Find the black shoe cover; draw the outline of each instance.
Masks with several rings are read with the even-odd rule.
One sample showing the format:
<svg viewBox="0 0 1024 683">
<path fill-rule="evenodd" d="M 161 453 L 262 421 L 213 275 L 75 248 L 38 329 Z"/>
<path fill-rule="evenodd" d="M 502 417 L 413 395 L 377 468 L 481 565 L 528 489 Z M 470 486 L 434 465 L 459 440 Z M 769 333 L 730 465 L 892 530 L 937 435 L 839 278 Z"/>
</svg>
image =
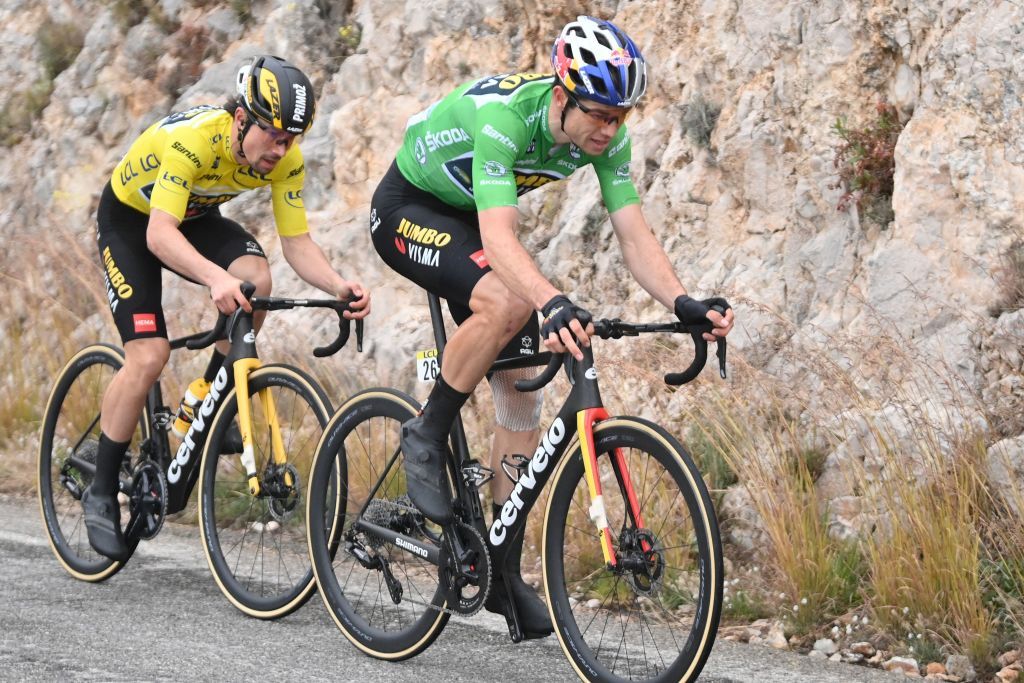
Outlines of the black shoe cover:
<svg viewBox="0 0 1024 683">
<path fill-rule="evenodd" d="M 420 431 L 424 418 L 420 415 L 403 425 L 400 443 L 403 454 L 409 496 L 413 503 L 427 519 L 441 525 L 449 524 L 453 517 L 450 487 L 448 483 L 444 459 L 447 444 L 421 436 Z"/>
<path fill-rule="evenodd" d="M 536 639 L 546 637 L 553 632 L 553 628 L 546 605 L 541 600 L 533 589 L 524 582 L 520 575 L 510 574 L 509 580 L 513 597 L 518 614 L 521 628 L 525 639 Z M 506 614 L 508 596 L 502 577 L 498 575 L 493 577 L 490 593 L 485 601 L 485 608 L 489 611 L 500 614 Z"/>
<path fill-rule="evenodd" d="M 91 486 L 83 492 L 81 501 L 84 509 L 86 527 L 90 544 L 95 551 L 115 561 L 124 561 L 132 554 L 125 541 L 120 525 L 120 507 L 115 494 L 109 495 L 95 494 Z"/>
</svg>

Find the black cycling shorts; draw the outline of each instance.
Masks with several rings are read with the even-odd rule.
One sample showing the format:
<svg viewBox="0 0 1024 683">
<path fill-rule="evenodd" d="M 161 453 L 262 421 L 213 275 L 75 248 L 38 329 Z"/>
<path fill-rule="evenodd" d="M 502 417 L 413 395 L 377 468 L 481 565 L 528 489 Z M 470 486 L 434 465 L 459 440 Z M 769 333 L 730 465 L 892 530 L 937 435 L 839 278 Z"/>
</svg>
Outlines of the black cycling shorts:
<svg viewBox="0 0 1024 683">
<path fill-rule="evenodd" d="M 162 306 L 162 268 L 177 272 L 161 262 L 147 247 L 146 238 L 149 216 L 124 204 L 117 198 L 108 182 L 102 193 L 97 212 L 97 240 L 108 300 L 122 343 L 139 338 L 168 337 Z M 264 251 L 255 238 L 237 223 L 222 216 L 216 208 L 183 222 L 179 227 L 183 235 L 201 255 L 225 269 L 239 256 L 254 255 L 266 258 Z"/>
<path fill-rule="evenodd" d="M 421 287 L 446 300 L 453 319 L 459 325 L 471 315 L 469 303 L 473 289 L 482 277 L 492 270 L 486 261 L 480 235 L 477 212 L 456 209 L 410 183 L 393 162 L 373 195 L 370 216 L 371 239 L 378 254 L 394 270 Z M 540 340 L 539 322 L 535 314 L 498 355 L 500 360 L 537 354 Z"/>
</svg>

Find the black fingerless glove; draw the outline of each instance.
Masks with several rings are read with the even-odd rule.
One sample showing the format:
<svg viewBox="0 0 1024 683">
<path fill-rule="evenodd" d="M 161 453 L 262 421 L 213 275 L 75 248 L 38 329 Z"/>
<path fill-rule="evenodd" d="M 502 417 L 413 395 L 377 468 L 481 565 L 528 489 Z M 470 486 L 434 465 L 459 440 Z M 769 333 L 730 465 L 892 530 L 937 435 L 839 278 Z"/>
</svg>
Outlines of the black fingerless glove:
<svg viewBox="0 0 1024 683">
<path fill-rule="evenodd" d="M 584 328 L 593 320 L 589 312 L 573 304 L 566 296 L 559 294 L 547 302 L 542 308 L 543 319 L 541 331 L 541 339 L 547 339 L 552 332 L 557 336 L 562 328 L 568 328 L 573 319 L 577 319 Z"/>
<path fill-rule="evenodd" d="M 726 310 L 731 308 L 730 304 L 722 297 L 714 297 L 698 301 L 687 295 L 680 295 L 674 301 L 674 311 L 680 321 L 687 325 L 711 324 L 706 314 L 713 309 L 724 315 Z"/>
<path fill-rule="evenodd" d="M 684 294 L 676 298 L 674 304 L 674 310 L 676 315 L 680 321 L 687 325 L 696 325 L 705 324 L 710 322 L 706 316 L 710 309 L 708 305 L 689 296 Z"/>
</svg>

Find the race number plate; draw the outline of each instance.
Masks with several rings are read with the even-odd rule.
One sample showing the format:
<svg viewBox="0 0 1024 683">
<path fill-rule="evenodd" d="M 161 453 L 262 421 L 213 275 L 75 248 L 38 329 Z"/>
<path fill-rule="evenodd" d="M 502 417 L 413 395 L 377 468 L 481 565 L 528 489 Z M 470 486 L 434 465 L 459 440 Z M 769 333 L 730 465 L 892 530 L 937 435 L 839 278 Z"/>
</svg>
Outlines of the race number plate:
<svg viewBox="0 0 1024 683">
<path fill-rule="evenodd" d="M 436 380 L 439 375 L 440 371 L 439 361 L 437 349 L 429 349 L 431 350 L 417 351 L 416 356 L 417 380 L 421 382 L 432 382 Z"/>
</svg>

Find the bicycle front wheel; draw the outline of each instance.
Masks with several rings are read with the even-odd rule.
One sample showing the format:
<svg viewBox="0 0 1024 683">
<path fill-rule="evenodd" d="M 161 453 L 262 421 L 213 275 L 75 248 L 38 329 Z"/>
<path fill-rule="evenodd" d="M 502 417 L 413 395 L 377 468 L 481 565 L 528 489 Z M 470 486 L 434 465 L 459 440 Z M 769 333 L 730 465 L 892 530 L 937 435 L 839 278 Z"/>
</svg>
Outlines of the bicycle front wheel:
<svg viewBox="0 0 1024 683">
<path fill-rule="evenodd" d="M 270 619 L 285 616 L 302 606 L 311 596 L 315 586 L 306 548 L 305 490 L 315 449 L 332 409 L 328 398 L 313 378 L 297 368 L 284 365 L 266 365 L 247 376 L 252 412 L 253 454 L 259 486 L 258 496 L 250 493 L 247 472 L 242 460 L 237 420 L 237 388 L 233 388 L 213 418 L 201 465 L 200 524 L 205 554 L 217 584 L 227 599 L 244 613 L 257 618 Z M 286 462 L 273 461 L 273 429 L 279 428 Z M 273 405 L 274 415 L 268 415 L 268 406 Z"/>
<path fill-rule="evenodd" d="M 692 681 L 697 677 L 711 651 L 721 611 L 723 576 L 722 551 L 717 522 L 706 486 L 686 450 L 659 426 L 636 417 L 616 417 L 595 425 L 596 458 L 616 566 L 607 564 L 597 530 L 590 517 L 591 498 L 584 473 L 583 455 L 580 445 L 559 463 L 545 516 L 543 546 L 544 581 L 552 618 L 562 648 L 580 677 L 592 681 Z"/>
<path fill-rule="evenodd" d="M 41 433 L 38 463 L 38 491 L 43 519 L 51 546 L 59 562 L 75 578 L 90 582 L 100 582 L 116 574 L 127 561 L 114 561 L 94 551 L 88 541 L 80 499 L 82 493 L 92 482 L 100 431 L 100 413 L 103 396 L 115 374 L 123 366 L 124 356 L 120 349 L 104 344 L 94 344 L 76 353 L 60 372 L 46 404 Z M 147 408 L 132 438 L 126 456 L 126 462 L 130 464 L 142 441 L 149 437 L 149 417 Z M 121 474 L 128 477 L 130 470 L 125 470 Z"/>
<path fill-rule="evenodd" d="M 438 543 L 440 529 L 425 520 L 408 499 L 400 443 L 400 425 L 416 416 L 419 406 L 411 397 L 391 389 L 368 389 L 350 398 L 331 419 L 318 448 L 308 495 L 309 550 L 322 599 L 338 627 L 355 646 L 370 656 L 395 661 L 419 654 L 437 638 L 449 619 L 436 565 L 395 544 L 396 535 L 372 535 L 353 526 L 361 518 L 387 530 L 431 544 Z"/>
</svg>

